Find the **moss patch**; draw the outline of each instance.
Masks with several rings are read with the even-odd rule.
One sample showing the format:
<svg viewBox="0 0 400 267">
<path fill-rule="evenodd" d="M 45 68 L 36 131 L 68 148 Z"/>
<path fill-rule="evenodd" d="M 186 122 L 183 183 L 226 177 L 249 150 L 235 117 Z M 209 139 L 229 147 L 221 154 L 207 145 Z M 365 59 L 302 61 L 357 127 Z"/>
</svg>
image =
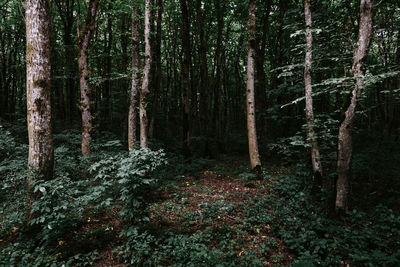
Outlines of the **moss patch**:
<svg viewBox="0 0 400 267">
<path fill-rule="evenodd" d="M 44 89 L 47 88 L 48 84 L 48 82 L 46 80 L 42 79 L 37 79 L 39 80 L 35 80 L 33 83 L 34 88 L 35 87 L 39 87 Z"/>
</svg>

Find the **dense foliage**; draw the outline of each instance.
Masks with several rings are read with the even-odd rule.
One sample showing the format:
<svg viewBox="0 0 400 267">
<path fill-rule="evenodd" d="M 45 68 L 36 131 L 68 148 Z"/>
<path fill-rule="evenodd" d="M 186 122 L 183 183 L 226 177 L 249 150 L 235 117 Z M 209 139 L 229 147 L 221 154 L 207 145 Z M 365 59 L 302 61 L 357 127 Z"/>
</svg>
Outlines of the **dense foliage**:
<svg viewBox="0 0 400 267">
<path fill-rule="evenodd" d="M 49 181 L 37 180 L 30 192 L 35 196 L 32 203 L 27 202 L 28 190 L 25 185 L 26 173 L 26 146 L 20 143 L 19 134 L 12 134 L 3 127 L 1 131 L 1 140 L 8 140 L 2 151 L 1 175 L 8 178 L 3 181 L 1 192 L 1 242 L 0 262 L 7 265 L 22 266 L 85 266 L 95 264 L 113 264 L 125 262 L 131 265 L 194 266 L 262 266 L 268 263 L 298 266 L 336 266 L 339 262 L 359 266 L 374 266 L 378 265 L 395 266 L 400 263 L 400 219 L 397 194 L 398 183 L 395 169 L 387 168 L 400 158 L 387 152 L 373 158 L 367 155 L 378 153 L 372 147 L 355 156 L 354 169 L 356 176 L 353 187 L 352 209 L 344 220 L 328 219 L 326 205 L 312 201 L 310 181 L 311 174 L 307 162 L 298 163 L 299 143 L 287 144 L 284 139 L 274 147 L 285 146 L 280 162 L 287 162 L 287 167 L 272 166 L 265 170 L 261 181 L 250 172 L 241 158 L 223 157 L 218 161 L 195 159 L 189 164 L 180 156 L 156 150 L 142 149 L 129 152 L 121 151 L 120 141 L 103 141 L 94 149 L 103 151 L 81 161 L 79 154 L 79 133 L 61 133 L 54 137 L 59 146 L 56 152 L 56 177 Z M 381 187 L 373 188 L 366 186 L 379 176 Z M 379 168 L 386 171 L 379 174 L 370 173 L 367 168 Z M 26 216 L 28 207 L 33 215 L 31 219 Z M 387 189 L 388 185 L 395 185 L 392 190 Z M 105 133 L 102 138 L 112 138 Z M 388 149 L 396 148 L 394 143 Z"/>
<path fill-rule="evenodd" d="M 26 0 L 2 0 L 0 4 L 0 265 L 11 266 L 226 266 L 400 266 L 400 26 L 400 5 L 398 0 L 373 1 L 369 0 L 229 0 Z M 40 48 L 49 52 L 49 59 L 32 60 L 33 44 L 40 46 L 39 41 L 30 39 L 26 31 L 30 25 L 24 9 L 40 2 L 42 9 L 36 20 L 49 28 L 49 43 Z M 346 206 L 337 205 L 338 181 L 341 176 L 348 177 Z M 261 161 L 252 171 L 248 168 L 249 143 L 257 143 Z M 361 35 L 362 17 L 369 15 L 372 21 L 370 36 Z M 29 79 L 42 71 L 44 61 L 52 69 L 46 79 Z M 357 63 L 357 55 L 360 41 L 371 39 Z M 42 160 L 47 151 L 50 164 L 37 163 L 35 170 L 31 154 Z M 54 149 L 54 168 L 45 174 L 37 172 L 43 165 L 52 166 Z M 321 172 L 315 172 L 315 148 L 321 163 Z M 344 139 L 348 140 L 344 155 L 349 157 L 344 160 L 339 151 Z M 307 106 L 307 78 L 313 107 Z M 305 22 L 305 4 L 309 5 L 309 21 Z M 37 73 L 26 71 L 31 64 L 36 64 Z M 250 112 L 257 127 L 247 124 Z M 256 101 L 246 100 L 251 88 Z M 29 121 L 36 107 L 36 124 Z M 349 169 L 339 169 L 340 162 L 347 162 Z M 52 145 L 42 146 L 43 136 Z M 355 118 L 345 128 L 348 117 Z"/>
</svg>

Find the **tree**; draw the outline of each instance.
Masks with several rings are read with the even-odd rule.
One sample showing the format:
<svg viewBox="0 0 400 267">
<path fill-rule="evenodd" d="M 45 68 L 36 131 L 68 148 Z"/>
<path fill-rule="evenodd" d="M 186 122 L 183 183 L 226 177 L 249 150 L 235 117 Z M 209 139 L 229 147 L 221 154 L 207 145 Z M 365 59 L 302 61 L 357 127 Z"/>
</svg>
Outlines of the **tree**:
<svg viewBox="0 0 400 267">
<path fill-rule="evenodd" d="M 188 157 L 190 154 L 190 150 L 189 146 L 190 142 L 189 123 L 189 103 L 190 81 L 190 67 L 191 63 L 190 48 L 189 22 L 188 10 L 186 0 L 180 0 L 180 4 L 182 16 L 181 36 L 182 42 L 183 58 L 181 61 L 181 81 L 182 85 L 183 105 L 183 142 L 182 151 L 184 156 Z"/>
<path fill-rule="evenodd" d="M 72 34 L 74 21 L 74 10 L 75 0 L 68 0 L 64 1 L 58 0 L 54 0 L 55 3 L 62 22 L 63 28 L 63 41 L 65 57 L 65 63 L 64 61 L 65 68 L 64 72 L 66 77 L 65 86 L 65 94 L 64 92 L 65 100 L 65 117 L 68 123 L 72 124 L 72 118 L 74 113 L 76 113 L 75 103 L 76 97 L 74 79 L 74 72 L 73 63 L 74 63 L 71 59 L 75 57 L 75 52 L 73 46 L 73 38 Z"/>
<path fill-rule="evenodd" d="M 132 38 L 131 36 L 132 42 L 132 76 L 131 87 L 130 100 L 128 122 L 128 145 L 129 149 L 134 149 L 136 140 L 137 113 L 136 109 L 137 109 L 138 82 L 139 58 L 139 33 L 138 12 L 138 8 L 134 3 L 132 6 Z"/>
<path fill-rule="evenodd" d="M 256 67 L 257 81 L 255 89 L 255 93 L 257 100 L 256 104 L 256 108 L 257 118 L 256 123 L 262 125 L 258 129 L 258 138 L 265 141 L 267 134 L 267 104 L 266 85 L 265 60 L 265 54 L 267 43 L 267 37 L 269 29 L 269 20 L 272 3 L 272 0 L 266 0 L 264 10 L 262 18 L 262 32 L 261 37 L 256 40 L 257 41 L 256 62 Z"/>
<path fill-rule="evenodd" d="M 259 157 L 257 137 L 256 129 L 255 108 L 254 85 L 254 69 L 255 63 L 254 56 L 256 44 L 255 35 L 256 9 L 256 5 L 255 0 L 250 0 L 249 5 L 249 11 L 248 32 L 249 36 L 248 43 L 247 70 L 247 88 L 246 95 L 247 117 L 247 124 L 248 140 L 251 168 L 257 172 L 260 172 L 261 168 L 261 163 Z"/>
<path fill-rule="evenodd" d="M 373 26 L 373 0 L 361 0 L 360 7 L 360 16 L 358 36 L 357 46 L 354 52 L 352 70 L 356 83 L 354 89 L 352 90 L 351 101 L 345 113 L 345 117 L 339 129 L 338 146 L 338 152 L 337 171 L 338 177 L 336 187 L 336 201 L 335 206 L 337 211 L 347 211 L 348 207 L 349 182 L 350 178 L 350 170 L 352 155 L 352 131 L 354 123 L 357 103 L 364 86 L 364 79 L 363 62 L 368 53 Z"/>
<path fill-rule="evenodd" d="M 51 99 L 50 76 L 51 65 L 50 64 L 50 47 L 49 28 L 50 24 L 49 5 L 48 0 L 27 0 L 26 3 L 26 67 L 27 104 L 27 117 L 28 127 L 29 149 L 28 163 L 30 170 L 42 176 L 46 179 L 51 179 L 53 174 L 54 154 L 52 134 L 51 111 Z"/>
<path fill-rule="evenodd" d="M 215 0 L 214 5 L 216 10 L 217 26 L 217 38 L 215 52 L 215 72 L 214 99 L 213 122 L 213 133 L 218 143 L 220 142 L 221 132 L 220 108 L 221 104 L 221 98 L 222 84 L 221 80 L 222 76 L 222 38 L 223 38 L 222 34 L 224 25 L 223 16 L 223 7 L 221 7 L 221 0 Z"/>
<path fill-rule="evenodd" d="M 90 142 L 92 126 L 92 117 L 90 107 L 90 89 L 88 81 L 88 50 L 93 30 L 94 30 L 96 13 L 98 4 L 98 0 L 90 0 L 88 6 L 84 28 L 80 29 L 78 24 L 77 30 L 78 32 L 78 63 L 80 79 L 81 104 L 82 124 L 82 140 L 81 147 L 83 156 L 86 156 L 90 154 Z"/>
<path fill-rule="evenodd" d="M 103 68 L 103 74 L 105 78 L 103 84 L 102 100 L 101 107 L 102 107 L 101 111 L 101 118 L 104 122 L 102 124 L 104 129 L 111 129 L 108 125 L 112 120 L 112 116 L 111 97 L 112 99 L 111 90 L 111 80 L 110 82 L 112 63 L 112 55 L 111 55 L 113 44 L 113 20 L 111 12 L 112 12 L 112 3 L 109 1 L 107 9 L 107 22 L 106 29 L 108 29 L 104 31 L 104 50 L 105 60 Z"/>
<path fill-rule="evenodd" d="M 140 97 L 139 111 L 140 115 L 140 141 L 141 147 L 148 147 L 148 131 L 147 133 L 148 123 L 147 113 L 146 109 L 148 100 L 147 99 L 148 94 L 150 93 L 149 88 L 150 71 L 152 59 L 151 50 L 150 30 L 151 28 L 150 22 L 151 18 L 151 10 L 150 4 L 151 6 L 150 0 L 145 0 L 145 28 L 144 32 L 145 44 L 145 63 L 143 73 L 143 78 Z"/>
<path fill-rule="evenodd" d="M 120 83 L 119 102 L 122 109 L 121 128 L 121 140 L 127 141 L 129 121 L 128 123 L 129 115 L 130 99 L 128 96 L 128 84 L 131 84 L 131 79 L 127 74 L 125 79 L 121 79 Z M 124 12 L 121 17 L 120 40 L 121 48 L 122 52 L 121 65 L 119 69 L 120 73 L 125 74 L 128 72 L 129 60 L 128 50 L 129 34 L 128 27 L 129 29 L 129 19 L 128 12 Z M 129 139 L 128 141 L 128 148 L 129 146 Z"/>
<path fill-rule="evenodd" d="M 305 35 L 306 39 L 306 45 L 305 66 L 304 71 L 305 93 L 306 102 L 305 109 L 306 113 L 307 129 L 307 140 L 310 145 L 311 143 L 311 157 L 314 175 L 314 182 L 315 186 L 321 186 L 322 172 L 322 167 L 318 145 L 317 139 L 315 135 L 314 126 L 314 113 L 313 109 L 312 86 L 311 70 L 312 62 L 312 44 L 313 40 L 312 35 L 312 18 L 311 14 L 310 5 L 311 0 L 304 0 L 304 7 L 306 27 L 306 31 Z"/>
<path fill-rule="evenodd" d="M 155 75 L 154 92 L 152 110 L 152 114 L 149 127 L 149 138 L 154 138 L 154 132 L 156 116 L 158 103 L 158 99 L 162 88 L 162 70 L 161 53 L 162 31 L 162 24 L 163 4 L 163 0 L 157 0 L 157 19 L 155 47 L 155 56 L 154 54 L 155 62 L 155 66 L 156 70 Z"/>
<path fill-rule="evenodd" d="M 209 82 L 207 60 L 207 41 L 205 36 L 203 27 L 204 25 L 203 13 L 201 8 L 202 4 L 202 0 L 196 0 L 196 12 L 197 24 L 199 35 L 200 44 L 199 45 L 199 52 L 198 52 L 200 59 L 200 101 L 200 126 L 203 134 L 206 138 L 205 151 L 205 155 L 211 157 L 210 143 L 210 131 L 209 127 L 210 119 L 210 112 L 211 102 L 212 98 L 211 93 L 209 86 Z"/>
</svg>

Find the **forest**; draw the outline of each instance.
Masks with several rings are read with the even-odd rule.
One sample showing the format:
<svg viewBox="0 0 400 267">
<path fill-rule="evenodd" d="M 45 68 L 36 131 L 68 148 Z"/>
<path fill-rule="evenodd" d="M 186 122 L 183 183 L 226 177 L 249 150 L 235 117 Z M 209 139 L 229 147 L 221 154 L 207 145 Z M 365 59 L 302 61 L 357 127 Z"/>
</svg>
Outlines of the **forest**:
<svg viewBox="0 0 400 267">
<path fill-rule="evenodd" d="M 400 266 L 400 0 L 51 0 L 0 0 L 0 266 L 373 266 Z"/>
</svg>

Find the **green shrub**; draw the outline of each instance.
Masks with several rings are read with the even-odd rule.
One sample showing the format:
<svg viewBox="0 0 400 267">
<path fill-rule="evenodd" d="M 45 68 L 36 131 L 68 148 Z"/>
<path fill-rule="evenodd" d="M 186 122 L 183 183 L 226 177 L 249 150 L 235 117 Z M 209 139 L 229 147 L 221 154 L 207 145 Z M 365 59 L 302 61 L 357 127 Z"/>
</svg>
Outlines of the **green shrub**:
<svg viewBox="0 0 400 267">
<path fill-rule="evenodd" d="M 58 252 L 57 250 L 51 249 L 46 250 L 41 247 L 37 247 L 32 241 L 22 241 L 9 244 L 0 250 L 0 266 L 30 266 L 35 267 L 48 266 L 52 267 L 61 266 L 92 266 L 94 263 L 98 255 L 97 251 L 81 254 L 76 254 L 72 256 L 68 257 L 63 257 L 62 253 Z"/>
<path fill-rule="evenodd" d="M 338 221 L 327 218 L 324 203 L 312 204 L 310 196 L 310 187 L 305 185 L 303 175 L 282 175 L 277 178 L 272 187 L 273 193 L 255 201 L 255 206 L 260 208 L 254 211 L 252 207 L 246 212 L 256 219 L 249 220 L 254 224 L 263 224 L 267 223 L 273 226 L 273 231 L 290 249 L 298 257 L 294 262 L 294 266 L 310 266 L 314 265 L 331 266 L 337 266 L 344 259 L 354 266 L 396 266 L 400 264 L 400 216 L 383 205 L 373 208 L 368 213 L 359 211 L 355 209 L 349 212 L 345 221 Z"/>
<path fill-rule="evenodd" d="M 34 227 L 34 229 L 38 229 L 35 237 L 42 245 L 47 246 L 57 242 L 58 239 L 61 239 L 69 233 L 77 228 L 79 223 L 84 218 L 84 212 L 89 204 L 93 204 L 93 200 L 97 199 L 97 195 L 92 192 L 88 191 L 89 182 L 87 180 L 75 181 L 67 177 L 58 177 L 48 181 L 38 180 L 34 181 L 33 186 L 34 199 L 31 204 L 30 211 L 33 217 L 29 222 L 29 225 Z"/>
<path fill-rule="evenodd" d="M 94 179 L 101 181 L 110 192 L 114 192 L 114 196 L 119 195 L 119 200 L 122 207 L 120 214 L 123 218 L 133 222 L 148 221 L 147 212 L 147 198 L 150 194 L 159 184 L 160 175 L 156 172 L 161 166 L 166 165 L 165 153 L 161 150 L 155 151 L 145 148 L 130 151 L 128 157 L 120 154 L 101 160 L 92 165 L 89 170 L 94 175 Z"/>
</svg>

